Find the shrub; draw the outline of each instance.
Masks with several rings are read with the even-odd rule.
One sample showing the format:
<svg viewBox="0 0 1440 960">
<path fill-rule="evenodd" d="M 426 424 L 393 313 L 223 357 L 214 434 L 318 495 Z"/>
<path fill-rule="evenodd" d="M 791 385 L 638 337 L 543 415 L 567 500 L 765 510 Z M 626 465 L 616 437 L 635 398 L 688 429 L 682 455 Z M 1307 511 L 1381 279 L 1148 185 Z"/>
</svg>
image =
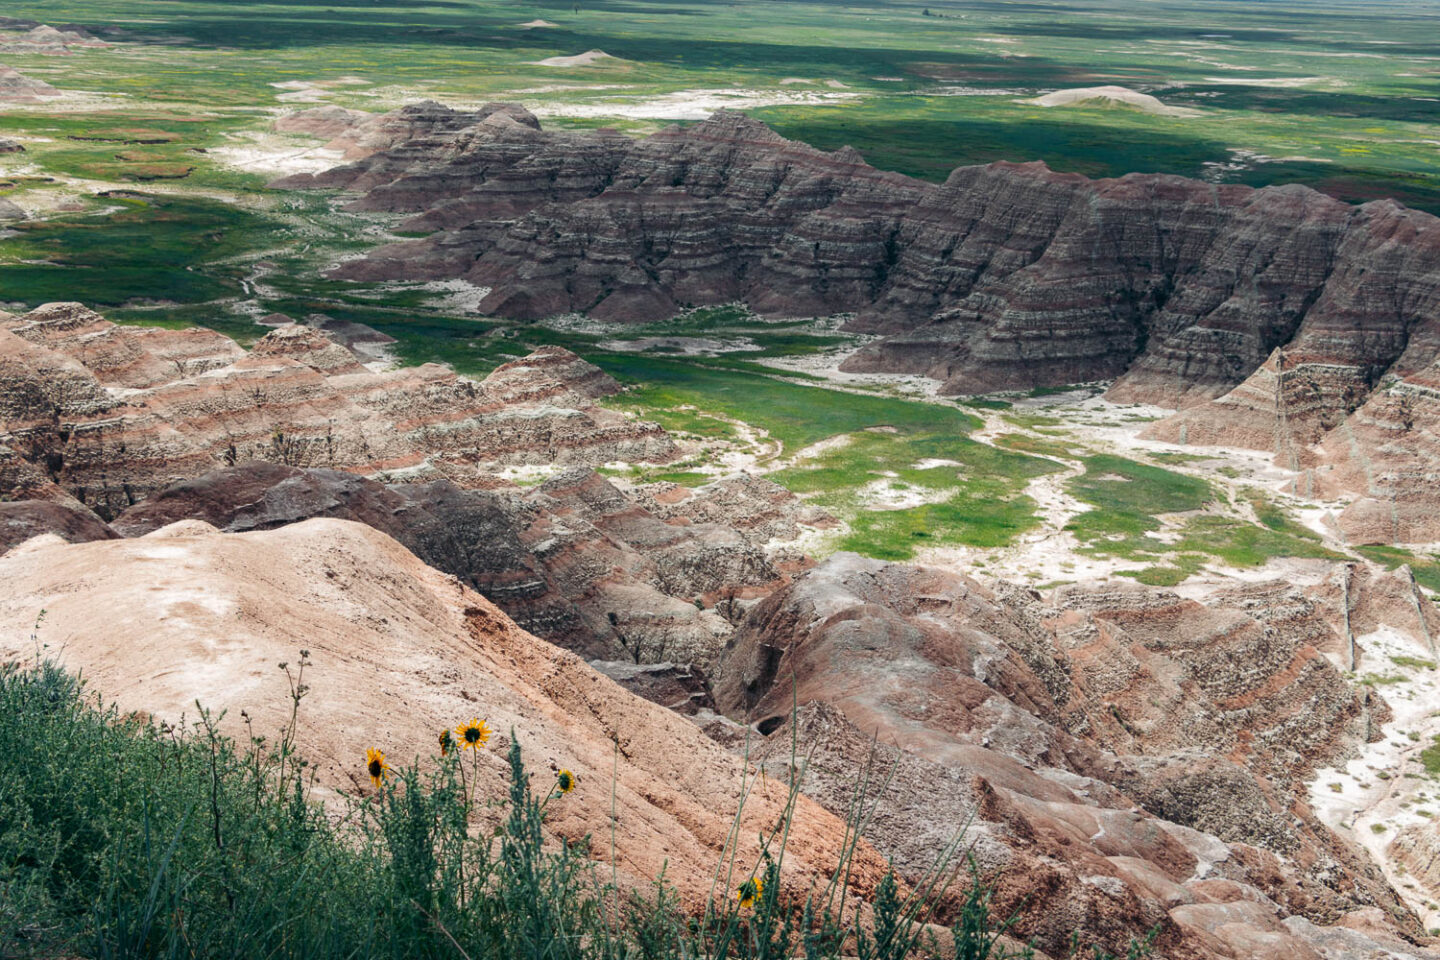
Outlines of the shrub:
<svg viewBox="0 0 1440 960">
<path fill-rule="evenodd" d="M 765 858 L 748 877 L 735 860 L 736 818 L 711 898 L 699 917 L 685 915 L 662 873 L 649 894 L 623 893 L 577 845 L 547 839 L 543 826 L 548 805 L 574 784 L 566 770 L 540 795 L 532 791 L 517 740 L 509 738 L 509 798 L 489 811 L 498 827 L 475 831 L 475 753 L 467 767 L 462 733 L 447 739 L 433 763 L 391 770 L 378 752 L 370 757 L 370 772 L 381 786 L 372 797 L 343 797 L 343 809 L 327 812 L 311 799 L 312 773 L 294 749 L 295 720 L 306 692 L 303 657 L 290 679 L 293 708 L 288 726 L 272 744 L 252 734 L 243 748 L 217 731 L 218 719 L 202 709 L 190 725 L 155 724 L 105 708 L 77 680 L 49 662 L 0 670 L 0 956 L 313 958 L 346 957 L 571 960 L 690 958 L 758 960 L 787 957 L 893 960 L 941 949 L 928 935 L 942 897 L 961 874 L 969 877 L 945 952 L 961 960 L 1001 960 L 1032 955 L 1003 948 L 998 939 L 1015 921 L 992 922 L 991 887 L 956 839 L 922 881 L 906 890 L 891 872 L 876 892 L 872 925 L 841 918 L 851 858 L 868 813 L 863 782 L 847 829 L 845 854 L 826 890 L 801 902 L 782 887 L 781 868 L 799 789 L 792 784 L 785 818 L 764 841 Z"/>
</svg>

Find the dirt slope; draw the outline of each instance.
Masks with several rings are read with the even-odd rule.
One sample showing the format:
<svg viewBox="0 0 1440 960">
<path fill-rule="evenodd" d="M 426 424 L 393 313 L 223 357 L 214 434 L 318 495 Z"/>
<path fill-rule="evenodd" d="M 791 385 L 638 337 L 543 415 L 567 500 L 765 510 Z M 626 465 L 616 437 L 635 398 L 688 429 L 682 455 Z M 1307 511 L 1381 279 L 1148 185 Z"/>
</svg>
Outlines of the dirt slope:
<svg viewBox="0 0 1440 960">
<path fill-rule="evenodd" d="M 195 702 L 226 712 L 225 725 L 235 734 L 245 709 L 261 733 L 279 729 L 287 704 L 287 688 L 277 662 L 297 663 L 299 648 L 308 648 L 313 663 L 305 677 L 313 689 L 300 714 L 299 744 L 326 789 L 362 790 L 364 748 L 380 746 L 397 762 L 430 755 L 439 729 L 478 715 L 498 731 L 482 766 L 482 781 L 496 794 L 505 787 L 504 754 L 511 729 L 523 744 L 531 771 L 542 784 L 562 765 L 579 775 L 579 789 L 552 807 L 551 825 L 559 836 L 607 838 L 593 847 L 599 857 L 609 849 L 612 768 L 616 795 L 615 841 L 622 873 L 631 880 L 656 876 L 668 860 L 667 875 L 691 904 L 704 898 L 740 797 L 743 763 L 679 715 L 630 694 L 571 655 L 522 631 L 490 603 L 449 576 L 425 566 L 393 539 L 360 523 L 318 518 L 272 531 L 224 535 L 197 521 L 180 522 L 141 539 L 65 544 L 56 537 L 39 537 L 0 558 L 0 659 L 32 655 L 31 627 L 43 608 L 42 639 L 61 660 L 124 710 L 139 710 L 172 722 L 196 716 Z M 796 882 L 807 885 L 835 862 L 844 831 L 834 817 L 803 797 L 786 858 Z M 746 804 L 739 857 L 747 869 L 758 855 L 756 837 L 779 816 L 785 789 L 773 781 Z M 861 889 L 878 876 L 879 860 L 864 858 Z"/>
</svg>

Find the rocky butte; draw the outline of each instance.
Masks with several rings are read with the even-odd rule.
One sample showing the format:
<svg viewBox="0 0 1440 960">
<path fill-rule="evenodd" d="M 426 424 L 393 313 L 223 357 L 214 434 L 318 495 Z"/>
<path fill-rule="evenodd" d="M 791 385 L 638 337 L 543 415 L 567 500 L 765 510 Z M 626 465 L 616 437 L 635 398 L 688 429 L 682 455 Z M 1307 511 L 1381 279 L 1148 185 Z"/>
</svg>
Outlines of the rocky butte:
<svg viewBox="0 0 1440 960">
<path fill-rule="evenodd" d="M 1436 477 L 1432 382 L 1440 355 L 1440 220 L 1387 200 L 1351 206 L 1299 185 L 1255 189 L 1153 174 L 1095 181 L 1033 163 L 964 167 L 937 185 L 874 169 L 852 148 L 827 153 L 785 138 L 741 114 L 723 110 L 704 122 L 633 139 L 612 131 L 550 132 L 514 105 L 492 105 L 469 115 L 425 104 L 401 114 L 323 128 L 340 143 L 361 142 L 376 127 L 413 129 L 416 134 L 333 170 L 284 178 L 281 188 L 338 188 L 356 193 L 352 209 L 409 214 L 403 229 L 429 232 L 428 238 L 387 245 L 334 270 L 348 280 L 462 278 L 490 289 L 481 311 L 525 320 L 573 310 L 622 323 L 667 317 L 685 306 L 741 300 L 769 315 L 857 314 L 847 328 L 882 336 L 844 363 L 851 372 L 915 372 L 943 380 L 942 391 L 956 395 L 1113 379 L 1109 397 L 1190 410 L 1154 433 L 1167 438 L 1270 450 L 1284 466 L 1306 470 L 1305 490 L 1359 496 L 1343 526 L 1357 542 L 1440 540 L 1431 491 Z M 339 120 L 323 108 L 283 122 L 295 129 Z"/>
</svg>

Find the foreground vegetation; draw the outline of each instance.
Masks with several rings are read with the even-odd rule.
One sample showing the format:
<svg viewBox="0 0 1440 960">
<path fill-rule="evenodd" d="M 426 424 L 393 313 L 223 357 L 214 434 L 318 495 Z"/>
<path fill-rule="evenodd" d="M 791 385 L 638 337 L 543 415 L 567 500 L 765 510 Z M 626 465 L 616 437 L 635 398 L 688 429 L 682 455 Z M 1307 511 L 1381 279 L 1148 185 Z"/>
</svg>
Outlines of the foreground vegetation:
<svg viewBox="0 0 1440 960">
<path fill-rule="evenodd" d="M 295 751 L 296 712 L 276 740 L 239 745 L 217 732 L 218 718 L 201 709 L 198 723 L 187 728 L 157 725 L 99 707 L 75 678 L 47 662 L 0 671 L 0 954 L 7 956 L 200 957 L 613 958 L 857 958 L 891 960 L 919 954 L 981 960 L 1031 955 L 999 944 L 1008 923 L 990 917 L 990 890 L 956 839 L 924 880 L 907 889 L 890 874 L 876 892 L 873 922 L 861 926 L 838 910 L 849 875 L 848 855 L 825 891 L 802 898 L 780 880 L 789 822 L 798 793 L 792 784 L 786 818 L 767 839 L 761 863 L 738 864 L 732 830 L 712 894 L 698 915 L 686 915 L 662 876 L 646 894 L 621 891 L 608 871 L 581 852 L 589 846 L 548 839 L 543 825 L 549 805 L 563 803 L 575 780 L 566 770 L 536 790 L 525 771 L 519 742 L 510 736 L 508 801 L 493 805 L 477 800 L 475 750 L 485 749 L 490 731 L 478 720 L 460 725 L 440 755 L 421 767 L 391 769 L 378 750 L 362 756 L 376 790 L 324 811 L 311 797 L 312 772 Z M 860 792 L 846 845 L 852 853 L 873 801 Z M 924 927 L 939 920 L 942 899 L 954 929 L 941 944 Z M 290 679 L 295 711 L 305 695 L 304 655 Z"/>
</svg>

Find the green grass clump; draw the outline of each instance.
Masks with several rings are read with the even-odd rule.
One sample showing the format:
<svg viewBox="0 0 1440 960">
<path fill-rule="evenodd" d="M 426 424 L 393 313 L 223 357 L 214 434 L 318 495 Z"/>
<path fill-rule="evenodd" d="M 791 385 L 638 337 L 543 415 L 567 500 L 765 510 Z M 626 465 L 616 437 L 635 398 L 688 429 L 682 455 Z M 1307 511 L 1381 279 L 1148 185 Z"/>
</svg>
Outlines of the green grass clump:
<svg viewBox="0 0 1440 960">
<path fill-rule="evenodd" d="M 762 841 L 765 853 L 753 869 L 730 858 L 716 869 L 717 887 L 699 916 L 686 916 L 662 874 L 649 895 L 621 892 L 587 852 L 589 837 L 573 844 L 546 836 L 545 819 L 550 804 L 563 804 L 575 778 L 564 769 L 532 790 L 517 739 L 510 736 L 508 800 L 495 805 L 476 800 L 480 763 L 457 744 L 425 765 L 391 769 L 380 754 L 366 758 L 376 789 L 366 797 L 343 797 L 334 819 L 311 798 L 312 771 L 294 751 L 296 718 L 306 692 L 303 651 L 297 671 L 287 670 L 293 707 L 288 725 L 273 744 L 254 736 L 243 747 L 217 732 L 218 719 L 201 708 L 198 724 L 181 730 L 100 708 L 77 680 L 49 662 L 0 670 L 0 953 L 7 957 L 77 955 L 111 958 L 453 958 L 457 960 L 632 960 L 636 958 L 767 960 L 793 956 L 803 945 L 806 957 L 899 960 L 913 955 L 953 882 L 960 880 L 953 932 L 957 960 L 1003 960 L 1034 955 L 996 942 L 1016 920 L 991 921 L 993 888 L 957 840 L 946 847 L 926 881 L 907 894 L 890 873 L 875 892 L 873 928 L 840 919 L 836 894 L 850 882 L 848 852 L 825 891 L 787 891 L 780 873 L 799 783 L 791 784 L 785 817 Z M 868 801 L 864 792 L 850 828 L 857 840 Z M 470 830 L 475 818 L 493 822 L 493 829 Z"/>
<path fill-rule="evenodd" d="M 1079 449 L 1059 441 L 1020 433 L 1008 433 L 995 436 L 995 443 L 1006 448 L 1036 455 L 1070 460 L 1077 459 L 1082 455 Z"/>
<path fill-rule="evenodd" d="M 1183 465 L 1208 461 L 1215 459 L 1208 456 L 1178 452 L 1161 451 L 1148 453 L 1149 459 L 1162 464 Z"/>
<path fill-rule="evenodd" d="M 1432 591 L 1440 592 L 1440 563 L 1431 557 L 1426 557 L 1398 547 L 1378 545 L 1356 547 L 1355 551 L 1366 558 L 1383 566 L 1388 570 L 1393 570 L 1405 563 L 1409 565 L 1417 583 Z"/>
<path fill-rule="evenodd" d="M 1316 531 L 1296 521 L 1280 506 L 1262 497 L 1257 496 L 1251 499 L 1251 504 L 1259 521 L 1270 530 L 1292 537 L 1320 542 L 1322 538 Z"/>
<path fill-rule="evenodd" d="M 1100 555 L 1128 556 L 1133 554 L 1161 552 L 1163 545 L 1143 535 L 1161 529 L 1158 515 L 1199 510 L 1214 499 L 1213 487 L 1202 480 L 1111 455 L 1097 455 L 1085 459 L 1085 472 L 1068 483 L 1071 494 L 1094 508 L 1078 515 L 1067 527 L 1092 551 Z"/>
<path fill-rule="evenodd" d="M 1440 735 L 1433 735 L 1432 744 L 1419 752 L 1419 759 L 1427 774 L 1433 777 L 1440 776 Z"/>
<path fill-rule="evenodd" d="M 1389 658 L 1394 665 L 1412 669 L 1417 669 L 1432 670 L 1436 669 L 1436 662 L 1432 660 L 1402 655 L 1391 655 Z"/>
</svg>

